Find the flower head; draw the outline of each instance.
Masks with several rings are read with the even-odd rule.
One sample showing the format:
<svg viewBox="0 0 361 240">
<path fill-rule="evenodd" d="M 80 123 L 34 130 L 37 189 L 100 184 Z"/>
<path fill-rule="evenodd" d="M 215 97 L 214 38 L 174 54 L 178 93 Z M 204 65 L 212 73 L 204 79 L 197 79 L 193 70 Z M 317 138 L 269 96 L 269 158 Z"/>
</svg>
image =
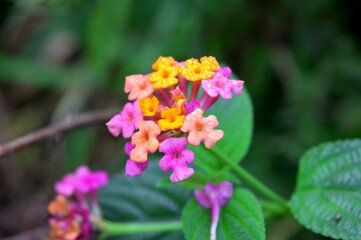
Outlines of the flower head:
<svg viewBox="0 0 361 240">
<path fill-rule="evenodd" d="M 201 63 L 196 59 L 189 59 L 185 61 L 185 67 L 181 66 L 180 68 L 180 72 L 182 76 L 184 76 L 187 80 L 192 81 L 199 81 L 199 80 L 211 78 L 214 74 L 213 67 L 214 69 L 214 63 L 211 63 L 213 62 L 208 60 L 208 61 L 204 59 Z"/>
<path fill-rule="evenodd" d="M 142 99 L 143 99 L 151 95 L 153 95 L 152 94 L 154 90 L 151 83 L 149 81 L 149 75 L 144 75 L 138 74 L 136 75 L 131 75 L 126 77 L 125 85 L 124 89 L 126 93 L 130 93 L 128 97 L 129 100 Z"/>
<path fill-rule="evenodd" d="M 218 121 L 215 115 L 211 115 L 205 118 L 203 115 L 204 112 L 199 108 L 187 115 L 181 128 L 181 131 L 185 132 L 189 132 L 188 141 L 191 145 L 198 146 L 200 145 L 201 141 L 204 141 L 206 148 L 211 148 L 222 138 L 224 134 L 222 130 L 214 130 L 214 128 L 218 126 Z"/>
<path fill-rule="evenodd" d="M 106 172 L 102 171 L 98 171 L 92 172 L 85 166 L 81 166 L 76 169 L 75 173 L 66 174 L 63 179 L 55 184 L 55 191 L 59 194 L 66 196 L 71 196 L 76 192 L 83 193 L 87 193 L 91 191 L 95 191 L 102 187 L 106 185 L 108 181 L 108 176 Z"/>
<path fill-rule="evenodd" d="M 168 131 L 166 130 L 176 129 L 180 128 L 183 124 L 184 118 L 185 120 L 185 115 L 181 115 L 181 109 L 179 108 L 171 108 L 167 110 L 161 112 L 161 118 L 163 118 L 159 120 L 158 123 L 162 131 Z"/>
<path fill-rule="evenodd" d="M 202 80 L 202 88 L 206 91 L 209 96 L 214 97 L 220 96 L 225 99 L 231 99 L 232 97 L 232 83 L 225 77 L 221 73 L 217 72 L 211 79 L 206 80 Z"/>
<path fill-rule="evenodd" d="M 175 59 L 172 57 L 166 57 L 160 56 L 157 60 L 152 66 L 152 69 L 157 70 L 158 70 L 166 66 L 171 66 L 174 62 L 175 64 Z"/>
<path fill-rule="evenodd" d="M 215 183 L 209 183 L 205 185 L 205 192 L 200 189 L 196 189 L 194 192 L 197 201 L 202 207 L 207 208 L 211 208 L 211 218 L 212 220 L 210 234 L 210 239 L 216 239 L 216 230 L 219 218 L 220 211 L 220 207 L 228 203 L 229 199 L 233 197 L 233 187 L 232 182 L 224 181 L 219 184 L 219 188 Z"/>
<path fill-rule="evenodd" d="M 185 149 L 188 144 L 186 138 L 168 138 L 161 143 L 159 147 L 159 151 L 165 154 L 163 158 L 160 160 L 159 165 L 164 172 L 168 172 L 170 170 L 174 170 L 170 177 L 170 180 L 175 183 L 184 180 L 188 178 L 194 174 L 194 170 L 186 166 L 194 162 L 194 151 Z"/>
<path fill-rule="evenodd" d="M 144 162 L 137 162 L 133 161 L 129 158 L 126 163 L 125 170 L 126 176 L 132 176 L 132 177 L 136 176 L 140 176 L 144 170 L 148 167 L 149 162 L 148 160 Z M 130 152 L 136 147 L 134 146 L 133 146 L 131 142 L 127 142 L 125 146 L 125 151 L 128 156 L 130 156 Z"/>
<path fill-rule="evenodd" d="M 151 117 L 155 115 L 157 111 L 158 105 L 159 107 L 159 102 L 157 98 L 154 96 L 151 98 L 146 98 L 143 100 L 137 100 L 140 108 L 143 113 L 144 116 L 149 116 Z"/>
<path fill-rule="evenodd" d="M 160 128 L 155 122 L 151 121 L 141 121 L 138 123 L 139 131 L 132 136 L 132 144 L 136 147 L 130 152 L 131 154 L 131 160 L 137 162 L 141 162 L 143 163 L 147 161 L 147 156 L 148 152 L 154 153 L 158 148 L 159 146 L 159 141 L 157 140 L 157 136 L 161 133 L 161 129 Z"/>
<path fill-rule="evenodd" d="M 178 79 L 175 77 L 177 76 L 179 72 L 179 68 L 178 66 L 162 65 L 163 66 L 158 69 L 158 71 L 154 72 L 149 75 L 149 80 L 152 84 L 153 88 L 156 89 L 167 88 L 174 85 L 178 83 Z"/>
<path fill-rule="evenodd" d="M 137 129 L 137 125 L 139 121 L 143 120 L 143 113 L 140 108 L 137 102 L 132 103 L 128 103 L 124 106 L 123 111 L 119 114 L 115 115 L 111 120 L 106 123 L 106 127 L 107 126 L 109 131 L 113 136 L 118 137 L 121 132 L 123 132 L 123 136 L 124 138 L 128 138 L 132 136 L 134 132 L 135 129 Z"/>
<path fill-rule="evenodd" d="M 50 237 L 46 240 L 77 240 L 90 239 L 91 234 L 94 230 L 90 221 L 90 215 L 88 209 L 80 207 L 77 203 L 69 201 L 65 196 L 58 195 L 55 200 L 50 203 L 48 207 L 50 215 L 54 216 L 49 219 L 50 231 Z M 64 206 L 66 208 L 66 212 L 63 211 Z"/>
</svg>

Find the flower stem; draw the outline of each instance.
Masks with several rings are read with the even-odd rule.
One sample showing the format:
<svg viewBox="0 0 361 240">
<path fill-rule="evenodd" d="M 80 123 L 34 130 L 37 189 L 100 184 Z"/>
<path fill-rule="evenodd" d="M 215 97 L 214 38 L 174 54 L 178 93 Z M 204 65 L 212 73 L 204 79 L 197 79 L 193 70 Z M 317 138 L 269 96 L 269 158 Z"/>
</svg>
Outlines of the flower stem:
<svg viewBox="0 0 361 240">
<path fill-rule="evenodd" d="M 212 147 L 214 148 L 210 149 L 213 153 L 217 155 L 218 158 L 224 162 L 233 169 L 234 172 L 238 174 L 239 177 L 248 183 L 253 187 L 256 189 L 265 196 L 274 201 L 284 208 L 287 209 L 289 208 L 289 205 L 287 201 L 276 193 L 261 182 L 243 168 L 223 154 L 219 152 L 218 148 Z"/>
<path fill-rule="evenodd" d="M 121 223 L 108 221 L 104 221 L 104 225 L 102 227 L 102 231 L 105 231 L 107 236 L 113 236 L 129 234 L 134 234 L 154 232 L 165 232 L 170 231 L 181 230 L 182 228 L 182 222 L 180 221 L 155 222 L 149 223 Z"/>
</svg>

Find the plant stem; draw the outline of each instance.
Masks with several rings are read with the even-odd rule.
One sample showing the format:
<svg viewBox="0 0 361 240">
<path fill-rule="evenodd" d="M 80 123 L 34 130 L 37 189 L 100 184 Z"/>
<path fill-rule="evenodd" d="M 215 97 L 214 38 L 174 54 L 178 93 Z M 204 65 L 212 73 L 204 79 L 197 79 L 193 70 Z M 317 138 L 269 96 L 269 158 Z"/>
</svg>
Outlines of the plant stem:
<svg viewBox="0 0 361 240">
<path fill-rule="evenodd" d="M 104 221 L 104 225 L 102 226 L 102 230 L 105 231 L 107 236 L 112 236 L 130 234 L 134 234 L 154 232 L 165 232 L 170 231 L 181 230 L 182 228 L 182 222 L 180 221 L 155 222 L 151 223 L 121 223 L 108 221 Z"/>
<path fill-rule="evenodd" d="M 211 150 L 220 159 L 233 169 L 234 172 L 238 174 L 239 177 L 248 183 L 253 187 L 256 189 L 265 196 L 281 205 L 283 207 L 287 209 L 289 208 L 288 202 L 276 193 L 261 182 L 243 168 L 223 154 L 219 152 L 220 151 L 216 148 L 214 146 Z"/>
</svg>

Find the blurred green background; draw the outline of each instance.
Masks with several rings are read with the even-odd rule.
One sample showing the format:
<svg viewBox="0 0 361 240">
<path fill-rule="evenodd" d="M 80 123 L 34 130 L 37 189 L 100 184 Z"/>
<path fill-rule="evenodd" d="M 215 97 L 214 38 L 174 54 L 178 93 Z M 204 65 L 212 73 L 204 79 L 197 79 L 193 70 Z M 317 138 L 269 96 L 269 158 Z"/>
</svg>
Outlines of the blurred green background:
<svg viewBox="0 0 361 240">
<path fill-rule="evenodd" d="M 297 1 L 291 0 L 188 0 L 184 1 L 168 0 L 143 1 L 119 0 L 57 0 L 47 1 L 23 0 L 0 2 L 0 139 L 2 143 L 64 118 L 69 114 L 122 105 L 127 100 L 123 91 L 125 75 L 150 72 L 152 63 L 161 55 L 183 60 L 193 57 L 212 56 L 225 63 L 243 80 L 253 100 L 255 117 L 254 139 L 249 152 L 242 164 L 253 173 L 283 195 L 289 197 L 294 187 L 297 165 L 301 155 L 310 147 L 324 141 L 361 137 L 361 54 L 360 1 L 312 0 Z M 0 238 L 26 231 L 46 231 L 47 218 L 46 205 L 53 195 L 52 185 L 66 172 L 72 171 L 79 164 L 88 164 L 94 169 L 105 169 L 112 173 L 120 171 L 124 164 L 123 141 L 113 138 L 103 126 L 78 130 L 64 136 L 55 136 L 42 143 L 0 160 Z M 291 219 L 267 222 L 267 239 L 273 240 L 292 239 L 325 239 L 302 228 Z"/>
</svg>

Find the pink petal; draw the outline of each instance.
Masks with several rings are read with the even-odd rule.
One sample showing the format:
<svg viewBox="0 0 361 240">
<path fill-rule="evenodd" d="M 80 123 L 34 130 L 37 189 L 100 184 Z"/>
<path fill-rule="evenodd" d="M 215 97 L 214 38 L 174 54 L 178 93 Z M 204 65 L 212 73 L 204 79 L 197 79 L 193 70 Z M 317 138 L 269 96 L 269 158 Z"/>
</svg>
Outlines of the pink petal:
<svg viewBox="0 0 361 240">
<path fill-rule="evenodd" d="M 174 183 L 176 183 L 184 180 L 187 179 L 194 174 L 194 169 L 179 164 L 174 167 L 173 168 L 173 172 L 170 177 L 170 180 Z"/>
<path fill-rule="evenodd" d="M 122 118 L 120 114 L 117 114 L 106 123 L 106 125 L 109 131 L 113 136 L 117 137 L 119 136 L 121 132 L 123 127 L 123 123 Z"/>
<path fill-rule="evenodd" d="M 147 161 L 143 163 L 135 162 L 130 159 L 129 158 L 125 166 L 126 176 L 130 176 L 132 177 L 136 176 L 140 176 L 142 173 L 147 167 L 149 163 L 148 159 Z"/>
</svg>

